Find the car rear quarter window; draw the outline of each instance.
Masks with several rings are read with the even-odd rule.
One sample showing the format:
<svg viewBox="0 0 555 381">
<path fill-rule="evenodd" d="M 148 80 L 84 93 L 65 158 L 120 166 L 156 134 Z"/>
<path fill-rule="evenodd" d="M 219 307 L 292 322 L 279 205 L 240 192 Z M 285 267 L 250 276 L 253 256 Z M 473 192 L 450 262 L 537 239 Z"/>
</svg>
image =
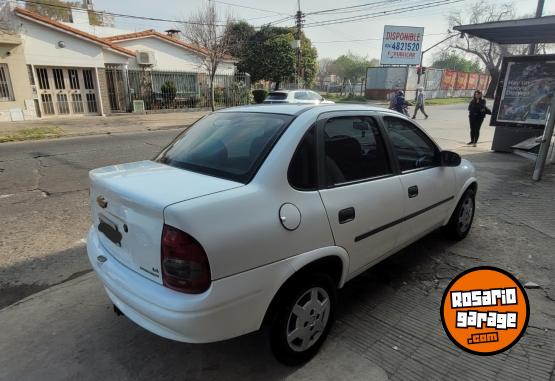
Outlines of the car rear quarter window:
<svg viewBox="0 0 555 381">
<path fill-rule="evenodd" d="M 297 100 L 309 100 L 311 99 L 306 91 L 296 91 L 294 94 L 294 98 Z"/>
<path fill-rule="evenodd" d="M 352 116 L 354 117 L 340 117 L 329 119 L 324 126 L 325 158 L 326 181 L 328 186 L 333 186 L 343 183 L 359 181 L 392 174 L 392 169 L 389 162 L 387 151 L 376 120 L 370 117 Z"/>
<path fill-rule="evenodd" d="M 417 169 L 427 168 L 440 165 L 439 151 L 436 145 L 419 128 L 409 121 L 399 118 L 387 116 L 383 118 L 385 127 L 398 159 L 401 171 L 409 171 Z"/>
<path fill-rule="evenodd" d="M 271 148 L 293 117 L 288 115 L 263 113 L 225 112 L 211 114 L 200 120 L 182 134 L 163 151 L 159 155 L 155 160 L 171 166 L 245 183 L 251 179 Z"/>
<path fill-rule="evenodd" d="M 296 189 L 306 191 L 317 189 L 316 149 L 315 127 L 314 125 L 305 135 L 299 144 L 291 161 L 288 171 L 288 180 L 291 186 Z"/>
</svg>

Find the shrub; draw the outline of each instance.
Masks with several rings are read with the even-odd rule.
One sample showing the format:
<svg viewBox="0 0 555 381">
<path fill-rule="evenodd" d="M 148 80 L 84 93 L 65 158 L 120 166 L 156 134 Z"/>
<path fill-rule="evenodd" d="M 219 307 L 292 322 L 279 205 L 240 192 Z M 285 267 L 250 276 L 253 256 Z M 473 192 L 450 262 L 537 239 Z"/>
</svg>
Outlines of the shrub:
<svg viewBox="0 0 555 381">
<path fill-rule="evenodd" d="M 265 90 L 261 89 L 257 89 L 252 91 L 255 103 L 259 104 L 264 102 L 263 101 L 266 99 L 268 92 Z"/>
<path fill-rule="evenodd" d="M 169 80 L 164 82 L 164 83 L 161 87 L 161 92 L 165 101 L 170 102 L 174 100 L 176 96 L 177 91 L 175 83 Z"/>
</svg>

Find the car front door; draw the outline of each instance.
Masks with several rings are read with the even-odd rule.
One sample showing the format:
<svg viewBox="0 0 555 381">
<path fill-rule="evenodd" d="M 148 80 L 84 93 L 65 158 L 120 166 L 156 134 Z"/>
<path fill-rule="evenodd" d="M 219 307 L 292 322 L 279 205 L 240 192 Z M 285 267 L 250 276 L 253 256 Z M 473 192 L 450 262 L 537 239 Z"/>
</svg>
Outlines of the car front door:
<svg viewBox="0 0 555 381">
<path fill-rule="evenodd" d="M 440 151 L 436 144 L 416 125 L 405 119 L 392 116 L 384 116 L 383 120 L 386 132 L 398 162 L 403 190 L 405 209 L 404 218 L 399 235 L 398 246 L 404 246 L 442 225 L 445 220 L 450 209 L 454 202 L 454 170 L 450 167 L 441 166 Z"/>
<path fill-rule="evenodd" d="M 326 210 L 336 245 L 343 247 L 348 252 L 350 260 L 349 271 L 351 277 L 362 271 L 393 250 L 396 244 L 399 227 L 395 222 L 401 218 L 403 213 L 403 191 L 400 180 L 391 163 L 391 153 L 387 150 L 379 123 L 375 117 L 353 113 L 329 113 L 318 122 L 318 151 L 320 179 L 320 194 Z"/>
</svg>

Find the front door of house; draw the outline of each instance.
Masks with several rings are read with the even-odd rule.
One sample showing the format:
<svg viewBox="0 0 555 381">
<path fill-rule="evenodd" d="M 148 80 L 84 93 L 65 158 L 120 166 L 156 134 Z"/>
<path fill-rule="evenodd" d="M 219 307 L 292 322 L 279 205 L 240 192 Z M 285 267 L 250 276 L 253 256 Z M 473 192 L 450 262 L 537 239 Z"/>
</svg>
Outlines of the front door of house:
<svg viewBox="0 0 555 381">
<path fill-rule="evenodd" d="M 42 107 L 42 111 L 44 115 L 69 115 L 90 114 L 97 115 L 98 111 L 95 75 L 94 69 L 65 68 L 57 67 L 36 67 L 36 73 L 39 90 L 39 97 Z"/>
</svg>

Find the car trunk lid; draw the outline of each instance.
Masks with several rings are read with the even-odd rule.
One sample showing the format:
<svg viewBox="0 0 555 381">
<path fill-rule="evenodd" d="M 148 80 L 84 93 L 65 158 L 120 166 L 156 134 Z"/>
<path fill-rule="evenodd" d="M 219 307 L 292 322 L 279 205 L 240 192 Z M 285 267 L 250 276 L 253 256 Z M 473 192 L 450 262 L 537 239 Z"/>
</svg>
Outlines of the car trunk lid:
<svg viewBox="0 0 555 381">
<path fill-rule="evenodd" d="M 111 255 L 124 265 L 151 280 L 162 284 L 161 266 L 160 262 L 161 236 L 164 223 L 163 212 L 166 207 L 172 204 L 242 186 L 243 184 L 215 177 L 209 176 L 151 161 L 140 162 L 111 166 L 97 169 L 90 172 L 91 189 L 90 194 L 92 222 L 97 230 L 100 243 Z"/>
</svg>

